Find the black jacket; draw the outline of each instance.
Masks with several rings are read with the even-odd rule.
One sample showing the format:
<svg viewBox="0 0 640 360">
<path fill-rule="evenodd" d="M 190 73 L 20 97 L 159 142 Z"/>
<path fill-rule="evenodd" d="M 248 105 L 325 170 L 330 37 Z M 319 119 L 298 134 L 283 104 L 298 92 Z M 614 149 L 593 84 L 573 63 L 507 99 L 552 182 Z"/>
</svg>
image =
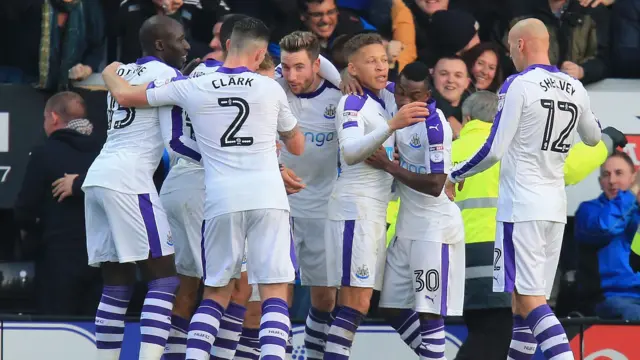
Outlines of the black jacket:
<svg viewBox="0 0 640 360">
<path fill-rule="evenodd" d="M 87 136 L 70 129 L 61 129 L 52 133 L 43 145 L 32 150 L 22 186 L 15 205 L 15 216 L 20 228 L 28 232 L 42 231 L 43 244 L 45 248 L 77 250 L 79 245 L 85 247 L 84 195 L 80 188 L 84 179 L 84 175 L 100 151 L 101 143 L 92 136 Z M 57 179 L 66 174 L 82 174 L 74 181 L 73 195 L 60 202 L 53 198 L 51 184 Z"/>
<path fill-rule="evenodd" d="M 550 45 L 549 54 L 551 63 L 560 67 L 564 61 L 570 61 L 583 67 L 585 76 L 581 80 L 584 85 L 604 79 L 608 74 L 610 50 L 610 10 L 601 4 L 595 8 L 581 6 L 577 0 L 568 0 L 568 6 L 559 19 L 553 14 L 547 0 L 536 0 L 529 3 L 531 7 L 525 16 L 515 18 L 511 21 L 511 25 L 526 17 L 534 17 L 545 23 L 550 36 Z"/>
</svg>

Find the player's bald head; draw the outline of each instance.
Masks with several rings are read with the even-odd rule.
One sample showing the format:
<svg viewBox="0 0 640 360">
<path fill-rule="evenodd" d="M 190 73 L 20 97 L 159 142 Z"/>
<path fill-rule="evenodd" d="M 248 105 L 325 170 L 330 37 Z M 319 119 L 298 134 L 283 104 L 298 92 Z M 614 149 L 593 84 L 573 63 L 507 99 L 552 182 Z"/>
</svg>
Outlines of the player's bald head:
<svg viewBox="0 0 640 360">
<path fill-rule="evenodd" d="M 549 33 L 544 23 L 537 19 L 533 18 L 529 18 L 517 22 L 511 29 L 508 36 L 509 50 L 511 57 L 517 70 L 522 71 L 527 67 L 533 64 L 549 64 Z"/>
<path fill-rule="evenodd" d="M 147 54 L 152 54 L 157 51 L 157 42 L 166 40 L 175 32 L 181 30 L 182 26 L 178 21 L 170 17 L 162 15 L 154 15 L 145 21 L 142 25 L 139 31 L 139 39 L 143 52 Z"/>
<path fill-rule="evenodd" d="M 509 33 L 509 39 L 516 42 L 521 39 L 525 43 L 526 51 L 531 52 L 543 52 L 547 53 L 549 48 L 549 33 L 544 23 L 537 19 L 533 18 L 529 18 L 517 22 L 512 28 Z"/>
</svg>

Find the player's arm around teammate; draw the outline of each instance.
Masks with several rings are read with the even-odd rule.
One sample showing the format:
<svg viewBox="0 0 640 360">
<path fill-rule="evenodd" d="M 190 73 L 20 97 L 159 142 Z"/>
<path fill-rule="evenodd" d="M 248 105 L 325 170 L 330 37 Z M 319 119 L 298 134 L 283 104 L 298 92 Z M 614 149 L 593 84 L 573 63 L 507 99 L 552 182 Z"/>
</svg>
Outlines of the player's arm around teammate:
<svg viewBox="0 0 640 360">
<path fill-rule="evenodd" d="M 441 194 L 447 175 L 446 173 L 435 172 L 424 174 L 409 171 L 401 166 L 398 162 L 390 160 L 383 148 L 380 148 L 366 160 L 367 164 L 391 174 L 394 178 L 413 189 L 422 193 L 436 197 Z M 413 102 L 426 102 L 431 96 L 428 73 L 428 69 L 420 63 L 414 63 L 400 74 L 399 82 L 395 86 L 394 94 L 397 107 L 402 111 L 405 107 Z M 427 107 L 430 114 L 436 112 L 436 104 L 432 101 Z M 429 144 L 430 147 L 442 147 L 442 144 Z M 436 128 L 436 125 L 431 125 L 432 128 Z"/>
</svg>

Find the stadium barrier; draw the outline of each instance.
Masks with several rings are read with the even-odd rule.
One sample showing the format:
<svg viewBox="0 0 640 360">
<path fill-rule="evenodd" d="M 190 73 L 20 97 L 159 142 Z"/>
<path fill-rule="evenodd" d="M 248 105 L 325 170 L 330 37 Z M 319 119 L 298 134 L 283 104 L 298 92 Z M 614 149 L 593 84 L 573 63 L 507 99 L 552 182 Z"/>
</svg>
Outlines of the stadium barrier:
<svg viewBox="0 0 640 360">
<path fill-rule="evenodd" d="M 0 315 L 0 360 L 36 360 L 45 359 L 87 360 L 95 358 L 95 340 L 93 319 L 79 318 L 58 319 L 30 316 L 8 315 Z M 635 342 L 640 338 L 640 322 L 605 321 L 594 318 L 573 318 L 561 320 L 570 339 L 571 346 L 576 360 L 640 360 L 640 349 Z M 351 360 L 362 360 L 417 359 L 391 327 L 374 323 L 367 323 L 359 328 L 355 339 Z M 451 319 L 446 325 L 446 357 L 450 360 L 454 360 L 459 348 L 466 338 L 467 330 L 459 319 Z M 122 360 L 137 360 L 140 339 L 139 324 L 134 318 L 126 322 L 125 339 L 121 356 Z M 294 326 L 294 349 L 293 360 L 306 360 L 303 338 L 304 325 L 297 322 Z M 538 350 L 533 360 L 545 360 Z"/>
</svg>

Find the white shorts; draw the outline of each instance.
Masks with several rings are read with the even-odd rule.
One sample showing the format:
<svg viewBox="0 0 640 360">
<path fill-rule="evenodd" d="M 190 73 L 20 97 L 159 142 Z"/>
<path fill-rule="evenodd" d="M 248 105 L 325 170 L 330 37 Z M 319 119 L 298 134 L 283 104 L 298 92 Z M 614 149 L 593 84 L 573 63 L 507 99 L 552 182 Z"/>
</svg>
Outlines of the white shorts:
<svg viewBox="0 0 640 360">
<path fill-rule="evenodd" d="M 381 289 L 384 272 L 386 253 L 386 224 L 374 222 L 369 220 L 327 220 L 325 234 L 326 242 L 328 269 L 328 286 L 335 287 L 344 286 Z"/>
<path fill-rule="evenodd" d="M 329 286 L 327 258 L 335 258 L 335 251 L 331 251 L 332 248 L 326 246 L 325 239 L 325 230 L 327 219 L 292 218 L 291 223 L 295 248 L 295 252 L 300 269 L 300 278 L 302 286 Z"/>
<path fill-rule="evenodd" d="M 252 292 L 250 297 L 248 301 L 251 302 L 260 302 L 261 300 L 259 292 L 259 288 L 258 284 L 251 284 Z M 299 276 L 299 272 L 297 269 L 297 258 L 295 253 L 293 249 L 293 238 L 291 241 L 291 250 L 290 254 L 293 265 L 296 270 L 296 277 L 292 283 L 293 285 Z M 245 240 L 245 253 L 243 257 L 241 268 L 241 272 L 247 272 L 247 246 Z"/>
<path fill-rule="evenodd" d="M 217 287 L 226 286 L 232 278 L 239 278 L 246 244 L 247 252 L 247 267 L 249 284 L 263 284 L 288 283 L 294 280 L 294 265 L 291 258 L 291 236 L 289 222 L 289 211 L 280 209 L 258 209 L 224 214 L 203 222 L 203 229 L 202 246 L 204 251 L 203 264 L 204 272 L 204 282 L 206 286 Z"/>
<path fill-rule="evenodd" d="M 521 295 L 544 296 L 549 300 L 560 256 L 565 224 L 551 221 L 529 221 L 515 223 L 497 222 L 494 255 L 494 271 L 493 292 L 507 292 L 511 293 L 515 290 Z"/>
<path fill-rule="evenodd" d="M 380 299 L 379 306 L 383 308 L 406 309 L 413 309 L 419 313 L 435 314 L 445 316 L 461 316 L 463 311 L 465 279 L 465 244 L 463 240 L 452 244 L 444 244 L 439 242 L 410 240 L 395 237 L 389 247 L 387 255 L 383 286 Z"/>
<path fill-rule="evenodd" d="M 160 199 L 165 210 L 174 240 L 176 269 L 178 274 L 198 278 L 203 277 L 201 244 L 202 240 L 202 232 L 201 232 L 203 217 L 204 201 L 205 195 L 202 189 L 186 188 L 182 190 L 169 192 L 160 194 Z"/>
<path fill-rule="evenodd" d="M 165 212 L 156 193 L 144 194 L 128 194 L 101 187 L 89 187 L 84 189 L 85 197 L 85 211 L 88 259 L 91 266 L 98 266 L 104 262 L 113 262 L 126 263 L 140 261 L 174 254 L 174 248 L 170 229 Z"/>
</svg>

